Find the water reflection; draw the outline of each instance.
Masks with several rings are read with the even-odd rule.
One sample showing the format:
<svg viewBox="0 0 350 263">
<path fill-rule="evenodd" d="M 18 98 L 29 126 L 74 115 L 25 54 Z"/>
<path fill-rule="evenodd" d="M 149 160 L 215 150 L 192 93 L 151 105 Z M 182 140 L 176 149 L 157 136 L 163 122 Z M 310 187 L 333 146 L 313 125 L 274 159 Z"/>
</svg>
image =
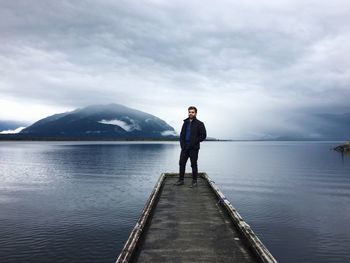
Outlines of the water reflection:
<svg viewBox="0 0 350 263">
<path fill-rule="evenodd" d="M 56 261 L 59 257 L 61 262 L 81 261 L 86 262 L 105 262 L 112 261 L 117 255 L 125 240 L 133 226 L 161 171 L 159 164 L 167 165 L 169 154 L 172 148 L 176 148 L 176 144 L 95 144 L 23 143 L 25 144 L 1 145 L 0 151 L 1 179 L 0 188 L 1 196 L 0 200 L 1 210 L 0 245 L 1 249 L 0 257 L 4 262 L 37 261 Z"/>
<path fill-rule="evenodd" d="M 340 151 L 341 158 L 344 164 L 344 158 L 350 158 L 350 151 L 342 151 L 341 153 Z"/>
</svg>

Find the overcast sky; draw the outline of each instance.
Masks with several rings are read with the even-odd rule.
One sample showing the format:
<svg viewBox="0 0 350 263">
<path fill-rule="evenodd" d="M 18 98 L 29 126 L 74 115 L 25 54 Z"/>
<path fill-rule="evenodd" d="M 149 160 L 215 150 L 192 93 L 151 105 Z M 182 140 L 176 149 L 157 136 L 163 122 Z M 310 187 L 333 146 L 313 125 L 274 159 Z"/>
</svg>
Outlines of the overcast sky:
<svg viewBox="0 0 350 263">
<path fill-rule="evenodd" d="M 198 109 L 197 118 L 204 121 L 210 137 L 245 139 L 259 136 L 272 129 L 278 130 L 299 131 L 303 129 L 298 120 L 306 118 L 312 113 L 322 112 L 337 113 L 349 111 L 350 85 L 350 1 L 261 0 L 223 1 L 114 1 L 12 1 L 0 0 L 0 118 L 32 122 L 49 115 L 93 104 L 118 103 L 153 114 L 163 119 L 179 131 L 183 120 L 187 115 L 187 107 L 194 104 Z"/>
</svg>

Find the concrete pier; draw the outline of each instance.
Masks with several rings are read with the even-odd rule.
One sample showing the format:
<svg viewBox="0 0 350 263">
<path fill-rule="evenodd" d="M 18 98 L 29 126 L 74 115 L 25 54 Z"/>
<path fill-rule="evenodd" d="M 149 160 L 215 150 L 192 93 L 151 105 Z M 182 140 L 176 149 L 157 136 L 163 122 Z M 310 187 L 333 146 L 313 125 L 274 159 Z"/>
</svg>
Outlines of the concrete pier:
<svg viewBox="0 0 350 263">
<path fill-rule="evenodd" d="M 189 188 L 192 179 L 190 174 L 185 174 L 185 185 L 175 186 L 174 184 L 178 179 L 178 174 L 174 173 L 162 174 L 144 209 L 141 216 L 116 262 L 277 262 L 226 198 L 211 179 L 204 172 L 198 176 L 198 186 L 194 188 Z"/>
</svg>

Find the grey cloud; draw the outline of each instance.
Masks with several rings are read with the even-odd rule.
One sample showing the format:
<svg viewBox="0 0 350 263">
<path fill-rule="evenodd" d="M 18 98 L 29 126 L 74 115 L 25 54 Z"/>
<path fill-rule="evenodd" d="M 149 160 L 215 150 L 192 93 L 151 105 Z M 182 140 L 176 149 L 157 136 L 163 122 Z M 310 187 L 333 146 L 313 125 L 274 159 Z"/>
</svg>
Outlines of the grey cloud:
<svg viewBox="0 0 350 263">
<path fill-rule="evenodd" d="M 207 119 L 214 136 L 243 137 L 247 134 L 261 134 L 270 127 L 295 130 L 302 129 L 297 120 L 314 112 L 346 110 L 350 93 L 349 78 L 350 31 L 348 27 L 350 6 L 347 1 L 335 1 L 331 3 L 307 2 L 301 1 L 220 1 L 213 3 L 209 1 L 79 1 L 9 1 L 0 3 L 0 35 L 3 40 L 0 45 L 0 90 L 2 95 L 38 103 L 42 102 L 76 107 L 94 103 L 115 102 L 133 106 L 174 122 L 186 113 L 186 106 L 195 103 L 203 108 L 203 118 Z M 217 128 L 218 117 L 223 111 L 230 116 L 230 122 L 223 132 Z M 286 124 L 289 120 L 293 120 L 288 128 Z"/>
</svg>

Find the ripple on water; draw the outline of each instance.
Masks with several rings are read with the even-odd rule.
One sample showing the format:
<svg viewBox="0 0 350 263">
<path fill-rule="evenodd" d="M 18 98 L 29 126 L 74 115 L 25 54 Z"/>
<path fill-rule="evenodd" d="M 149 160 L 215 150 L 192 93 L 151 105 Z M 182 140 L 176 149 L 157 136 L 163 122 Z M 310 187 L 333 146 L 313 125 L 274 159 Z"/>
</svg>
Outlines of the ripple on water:
<svg viewBox="0 0 350 263">
<path fill-rule="evenodd" d="M 55 142 L 9 143 L 0 148 L 0 257 L 3 262 L 17 262 L 54 261 L 58 258 L 63 262 L 111 262 L 115 260 L 136 222 L 161 171 L 178 171 L 179 143 L 136 144 Z M 328 150 L 330 143 L 258 142 L 209 142 L 203 144 L 199 159 L 200 171 L 206 171 L 277 259 L 281 262 L 350 262 L 348 223 L 350 219 L 350 180 L 348 159 L 341 160 Z"/>
</svg>

